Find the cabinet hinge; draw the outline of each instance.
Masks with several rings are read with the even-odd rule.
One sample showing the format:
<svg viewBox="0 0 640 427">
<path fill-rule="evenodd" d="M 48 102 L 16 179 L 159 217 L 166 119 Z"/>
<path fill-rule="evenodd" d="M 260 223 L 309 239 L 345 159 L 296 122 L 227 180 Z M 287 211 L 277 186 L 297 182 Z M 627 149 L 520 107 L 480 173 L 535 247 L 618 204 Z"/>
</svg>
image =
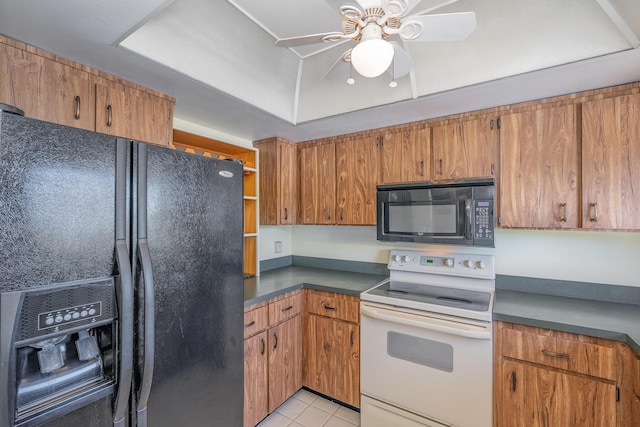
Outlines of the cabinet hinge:
<svg viewBox="0 0 640 427">
<path fill-rule="evenodd" d="M 497 220 L 498 225 L 501 225 L 501 217 L 499 216 L 498 215 Z"/>
<path fill-rule="evenodd" d="M 376 146 L 380 146 L 380 138 L 378 138 L 380 137 L 376 138 Z"/>
<path fill-rule="evenodd" d="M 618 387 L 616 387 L 616 401 L 619 402 L 620 400 L 620 388 Z"/>
<path fill-rule="evenodd" d="M 493 130 L 494 128 L 494 122 L 493 118 L 490 122 L 490 129 Z"/>
<path fill-rule="evenodd" d="M 498 117 L 497 122 L 497 128 L 500 129 L 501 127 L 501 119 L 502 118 Z"/>
</svg>

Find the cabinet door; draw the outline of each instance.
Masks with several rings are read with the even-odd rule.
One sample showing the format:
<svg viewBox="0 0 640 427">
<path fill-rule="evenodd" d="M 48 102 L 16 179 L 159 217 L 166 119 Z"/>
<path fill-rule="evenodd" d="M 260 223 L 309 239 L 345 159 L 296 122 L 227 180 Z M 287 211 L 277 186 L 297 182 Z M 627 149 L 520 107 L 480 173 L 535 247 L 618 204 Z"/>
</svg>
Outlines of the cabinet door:
<svg viewBox="0 0 640 427">
<path fill-rule="evenodd" d="M 401 182 L 422 181 L 430 178 L 430 130 L 424 126 L 420 126 L 398 131 L 384 133 L 381 138 L 381 172 L 380 183 L 394 183 Z"/>
<path fill-rule="evenodd" d="M 582 137 L 583 213 L 583 227 L 591 229 L 605 229 L 636 230 L 640 229 L 640 216 L 638 212 L 640 201 L 640 94 L 633 94 L 583 103 Z"/>
<path fill-rule="evenodd" d="M 266 142 L 255 145 L 259 150 L 259 160 L 260 164 L 259 171 L 259 193 L 260 225 L 278 225 L 278 187 L 280 171 L 278 167 L 278 149 L 275 140 L 272 142 Z"/>
<path fill-rule="evenodd" d="M 337 182 L 336 199 L 338 212 L 336 223 L 344 225 L 376 225 L 376 187 L 378 178 L 379 158 L 379 151 L 376 144 L 376 138 L 369 136 L 343 140 L 336 142 L 336 170 Z"/>
<path fill-rule="evenodd" d="M 360 378 L 359 374 L 360 364 L 359 326 L 354 324 L 310 314 L 307 325 L 307 337 L 308 343 L 305 385 L 314 390 L 356 407 L 360 407 Z"/>
<path fill-rule="evenodd" d="M 280 143 L 278 150 L 278 162 L 280 175 L 279 182 L 279 192 L 280 198 L 279 207 L 279 224 L 296 224 L 297 180 L 297 150 L 295 145 L 291 143 Z"/>
<path fill-rule="evenodd" d="M 104 80 L 100 80 L 95 86 L 96 90 L 96 103 L 95 107 L 96 115 L 96 121 L 95 126 L 97 132 L 123 137 L 129 137 L 132 133 L 132 107 L 131 103 L 135 96 L 134 89 L 116 82 Z"/>
<path fill-rule="evenodd" d="M 252 427 L 256 425 L 264 418 L 268 415 L 268 397 L 267 388 L 268 372 L 267 368 L 268 364 L 267 349 L 267 332 L 265 331 L 244 341 L 244 427 Z"/>
<path fill-rule="evenodd" d="M 299 147 L 300 171 L 299 175 L 300 189 L 299 198 L 300 206 L 298 222 L 302 224 L 335 224 L 335 196 L 336 192 L 335 159 L 335 143 L 326 143 Z"/>
<path fill-rule="evenodd" d="M 493 117 L 484 116 L 474 119 L 441 125 L 433 128 L 433 153 L 434 163 L 432 175 L 433 179 L 456 179 L 476 177 L 491 177 L 495 175 L 496 169 L 498 148 L 495 121 Z"/>
<path fill-rule="evenodd" d="M 89 74 L 79 69 L 28 52 L 17 48 L 0 43 L 0 70 L 3 77 L 0 81 L 0 102 L 12 105 L 23 110 L 26 116 L 42 120 L 89 130 L 94 130 L 94 108 L 91 103 Z"/>
<path fill-rule="evenodd" d="M 173 117 L 172 112 L 172 104 L 169 100 L 156 96 L 144 91 L 136 90 L 133 94 L 131 101 L 132 108 L 131 127 L 131 132 L 129 137 L 135 140 L 168 146 L 172 140 Z"/>
<path fill-rule="evenodd" d="M 360 407 L 360 333 L 359 326 L 354 324 L 336 321 L 338 323 L 339 335 L 341 337 L 342 359 L 342 375 L 337 377 L 337 390 L 343 392 L 337 396 L 338 399 L 354 407 Z"/>
<path fill-rule="evenodd" d="M 607 382 L 518 363 L 507 360 L 503 362 L 503 387 L 504 393 L 502 417 L 500 421 L 500 427 L 565 426 L 596 427 L 616 425 L 616 385 Z"/>
<path fill-rule="evenodd" d="M 269 329 L 268 343 L 269 349 L 269 382 L 268 386 L 269 404 L 269 412 L 272 412 L 302 387 L 302 339 L 301 316 L 298 315 Z"/>
<path fill-rule="evenodd" d="M 335 392 L 333 387 L 335 375 L 341 375 L 337 370 L 339 354 L 338 348 L 340 344 L 336 336 L 336 332 L 334 328 L 336 321 L 326 318 L 314 315 L 309 315 L 307 322 L 307 346 L 306 351 L 307 365 L 305 383 L 306 386 L 316 391 L 329 396 L 334 396 Z"/>
<path fill-rule="evenodd" d="M 499 210 L 499 223 L 501 227 L 526 228 L 578 228 L 578 148 L 575 106 L 570 105 L 511 114 L 501 117 L 500 142 L 501 160 Z"/>
</svg>

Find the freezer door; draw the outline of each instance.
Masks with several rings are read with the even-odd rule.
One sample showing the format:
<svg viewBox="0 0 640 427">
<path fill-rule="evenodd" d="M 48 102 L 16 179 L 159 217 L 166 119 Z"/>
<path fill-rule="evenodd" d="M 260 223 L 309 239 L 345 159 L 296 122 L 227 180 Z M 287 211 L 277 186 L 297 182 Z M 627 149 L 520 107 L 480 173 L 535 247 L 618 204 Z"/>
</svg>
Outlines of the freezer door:
<svg viewBox="0 0 640 427">
<path fill-rule="evenodd" d="M 118 273 L 119 267 L 114 256 L 116 228 L 114 212 L 120 209 L 116 202 L 116 181 L 123 183 L 126 191 L 126 170 L 120 170 L 125 175 L 117 178 L 116 157 L 124 146 L 113 137 L 0 112 L 0 216 L 2 223 L 0 230 L 0 292 L 23 291 L 53 284 L 97 278 L 112 277 Z M 13 328 L 7 328 L 6 313 L 3 313 L 3 328 L 0 334 L 1 349 L 0 378 L 0 425 L 13 425 L 16 407 L 15 358 L 11 357 Z M 49 422 L 46 426 L 77 425 L 106 426 L 113 424 L 113 396 L 109 395 L 77 410 L 64 407 L 47 416 L 48 418 L 72 411 Z M 130 267 L 127 260 L 124 271 L 130 275 Z M 117 366 L 127 365 L 120 361 Z M 127 228 L 126 217 L 123 226 Z M 126 203 L 126 193 L 122 200 Z"/>
<path fill-rule="evenodd" d="M 242 166 L 232 162 L 217 160 L 150 145 L 137 144 L 134 150 L 137 205 L 136 229 L 139 237 L 134 259 L 137 281 L 137 321 L 140 328 L 137 357 L 139 371 L 135 378 L 135 394 L 138 401 L 138 425 L 165 426 L 242 425 L 243 409 L 243 255 L 243 227 Z M 145 296 L 155 298 L 152 325 L 144 304 Z M 144 289 L 145 281 L 153 279 L 153 292 Z M 145 355 L 153 354 L 153 363 L 145 362 Z M 144 261 L 146 249 L 151 260 Z M 148 403 L 146 396 L 150 384 Z M 154 340 L 148 340 L 153 332 Z"/>
<path fill-rule="evenodd" d="M 116 138 L 4 113 L 0 117 L 0 216 L 2 223 L 0 230 L 0 262 L 1 292 L 21 290 L 49 284 L 113 275 L 115 264 L 114 260 L 116 159 Z"/>
</svg>

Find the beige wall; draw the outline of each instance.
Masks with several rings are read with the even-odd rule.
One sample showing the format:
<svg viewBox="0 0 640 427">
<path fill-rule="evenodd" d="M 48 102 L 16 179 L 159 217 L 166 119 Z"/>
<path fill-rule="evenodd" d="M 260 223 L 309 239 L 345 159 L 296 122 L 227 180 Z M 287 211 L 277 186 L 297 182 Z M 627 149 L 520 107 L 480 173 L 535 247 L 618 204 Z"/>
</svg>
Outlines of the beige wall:
<svg viewBox="0 0 640 427">
<path fill-rule="evenodd" d="M 474 253 L 494 254 L 496 258 L 496 272 L 500 274 L 634 286 L 640 287 L 640 233 L 518 230 L 497 230 L 495 249 L 464 248 L 449 246 L 430 246 L 441 251 L 470 251 Z M 260 227 L 260 259 L 264 260 L 289 255 L 295 255 L 382 263 L 386 263 L 389 250 L 395 248 L 413 249 L 417 250 L 429 248 L 425 245 L 380 243 L 376 239 L 375 227 L 335 226 L 291 226 L 287 227 Z M 283 254 L 273 254 L 273 244 L 275 240 L 283 241 Z"/>
</svg>

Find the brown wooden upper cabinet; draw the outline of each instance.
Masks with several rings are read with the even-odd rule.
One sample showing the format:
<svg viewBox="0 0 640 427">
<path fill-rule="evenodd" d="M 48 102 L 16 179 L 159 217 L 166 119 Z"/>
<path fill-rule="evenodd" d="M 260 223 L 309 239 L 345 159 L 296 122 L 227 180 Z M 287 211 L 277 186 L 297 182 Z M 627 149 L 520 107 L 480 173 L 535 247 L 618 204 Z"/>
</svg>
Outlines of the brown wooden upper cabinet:
<svg viewBox="0 0 640 427">
<path fill-rule="evenodd" d="M 347 225 L 376 225 L 376 187 L 378 179 L 379 153 L 377 145 L 379 141 L 377 137 L 366 134 L 356 134 L 355 136 L 341 139 L 336 142 L 336 192 L 337 214 L 336 223 Z"/>
<path fill-rule="evenodd" d="M 447 179 L 457 179 L 477 177 L 492 177 L 497 175 L 498 146 L 497 123 L 495 116 L 485 115 L 474 118 L 443 124 L 433 127 L 433 164 L 432 179 L 436 180 Z"/>
<path fill-rule="evenodd" d="M 295 144 L 277 137 L 254 142 L 254 147 L 258 148 L 260 163 L 259 173 L 260 179 L 260 225 L 283 225 L 296 223 L 297 203 L 297 149 Z"/>
<path fill-rule="evenodd" d="M 603 229 L 636 230 L 640 229 L 640 216 L 637 211 L 640 206 L 640 94 L 627 95 L 585 102 L 582 107 L 582 174 L 583 182 L 582 227 L 590 229 Z"/>
<path fill-rule="evenodd" d="M 0 74 L 4 77 L 0 78 L 0 102 L 17 107 L 24 111 L 25 116 L 42 120 L 94 131 L 94 108 L 91 104 L 91 86 L 88 72 L 63 64 L 2 42 L 0 36 Z"/>
<path fill-rule="evenodd" d="M 383 132 L 380 138 L 381 174 L 379 183 L 396 183 L 428 180 L 431 176 L 431 140 L 430 129 L 424 125 L 416 125 L 405 129 Z"/>
<path fill-rule="evenodd" d="M 576 120 L 576 108 L 573 104 L 551 108 L 537 109 L 505 115 L 501 117 L 500 137 L 500 169 L 499 225 L 508 228 L 578 228 L 578 140 Z"/>
<path fill-rule="evenodd" d="M 173 98 L 157 93 L 46 52 L 0 36 L 0 85 L 0 102 L 22 109 L 27 117 L 146 142 L 168 145 L 172 142 L 173 115 Z"/>
<path fill-rule="evenodd" d="M 116 136 L 127 137 L 139 141 L 168 144 L 172 141 L 173 120 L 171 102 L 167 100 L 151 94 L 117 82 L 96 78 L 96 93 L 95 100 L 96 121 L 95 125 L 96 131 Z"/>
<path fill-rule="evenodd" d="M 299 175 L 300 179 L 298 223 L 303 224 L 335 224 L 336 220 L 335 198 L 336 194 L 336 177 L 335 144 L 332 140 L 322 142 L 299 145 Z"/>
</svg>

